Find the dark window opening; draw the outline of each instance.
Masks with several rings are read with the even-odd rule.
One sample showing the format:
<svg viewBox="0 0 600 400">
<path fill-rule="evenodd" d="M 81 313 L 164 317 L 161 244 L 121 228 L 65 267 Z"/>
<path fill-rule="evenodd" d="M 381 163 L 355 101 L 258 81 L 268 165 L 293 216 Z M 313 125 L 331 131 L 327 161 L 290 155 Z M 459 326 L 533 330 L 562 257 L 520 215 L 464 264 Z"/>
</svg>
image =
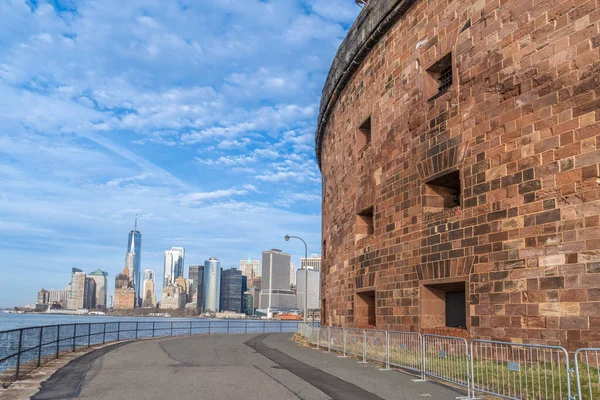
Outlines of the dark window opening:
<svg viewBox="0 0 600 400">
<path fill-rule="evenodd" d="M 359 150 L 365 147 L 370 144 L 371 140 L 371 117 L 369 117 L 360 125 L 359 130 L 357 134 L 357 147 Z"/>
<path fill-rule="evenodd" d="M 437 93 L 429 100 L 432 100 L 438 97 L 447 92 L 452 85 L 453 81 L 452 58 L 451 53 L 449 53 L 443 57 L 426 71 L 431 75 L 431 76 L 437 83 L 438 88 Z"/>
<path fill-rule="evenodd" d="M 374 231 L 374 207 L 372 206 L 358 213 L 357 218 L 357 234 L 366 235 L 373 235 Z"/>
<path fill-rule="evenodd" d="M 461 206 L 461 192 L 462 194 L 461 186 L 460 173 L 458 170 L 446 174 L 430 181 L 426 183 L 426 190 L 424 196 L 424 204 L 426 207 L 445 208 L 451 208 Z"/>
<path fill-rule="evenodd" d="M 421 295 L 421 314 L 422 326 L 425 328 L 430 328 L 449 327 L 467 329 L 467 312 L 466 289 L 466 282 L 461 282 L 446 283 L 423 285 Z"/>
<path fill-rule="evenodd" d="M 376 327 L 376 299 L 375 290 L 369 290 L 367 291 L 359 292 L 355 293 L 355 307 L 354 311 L 355 315 L 355 325 L 358 327 Z"/>
<path fill-rule="evenodd" d="M 327 326 L 328 325 L 327 316 L 327 304 L 326 299 L 322 299 L 321 302 L 322 303 L 321 308 L 321 323 L 323 326 Z"/>
<path fill-rule="evenodd" d="M 466 310 L 465 306 L 466 302 L 465 291 L 450 292 L 446 292 L 446 311 L 445 309 L 446 317 L 446 327 L 466 328 Z"/>
</svg>

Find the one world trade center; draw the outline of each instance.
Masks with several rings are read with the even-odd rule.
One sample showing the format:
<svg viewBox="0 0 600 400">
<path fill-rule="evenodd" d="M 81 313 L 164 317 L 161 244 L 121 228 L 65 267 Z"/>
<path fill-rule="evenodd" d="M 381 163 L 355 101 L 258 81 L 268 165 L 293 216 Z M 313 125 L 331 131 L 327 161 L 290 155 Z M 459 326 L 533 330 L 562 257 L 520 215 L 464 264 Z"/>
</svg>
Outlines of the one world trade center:
<svg viewBox="0 0 600 400">
<path fill-rule="evenodd" d="M 136 308 L 141 306 L 142 293 L 141 292 L 142 288 L 141 265 L 141 245 L 142 235 L 137 229 L 137 213 L 136 215 L 134 230 L 130 231 L 128 239 L 128 243 L 126 259 L 126 265 L 132 273 L 133 286 L 135 290 L 136 299 L 135 304 Z"/>
</svg>

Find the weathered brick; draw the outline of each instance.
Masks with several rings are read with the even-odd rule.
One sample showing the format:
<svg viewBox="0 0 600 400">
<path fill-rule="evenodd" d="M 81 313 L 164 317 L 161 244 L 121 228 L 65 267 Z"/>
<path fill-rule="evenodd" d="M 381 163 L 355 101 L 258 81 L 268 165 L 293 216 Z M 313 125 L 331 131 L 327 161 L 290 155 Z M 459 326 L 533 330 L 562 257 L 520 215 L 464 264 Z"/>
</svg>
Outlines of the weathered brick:
<svg viewBox="0 0 600 400">
<path fill-rule="evenodd" d="M 371 3 L 340 49 L 324 90 L 317 145 L 319 165 L 326 180 L 322 236 L 325 243 L 322 274 L 323 322 L 351 327 L 363 324 L 369 308 L 353 302 L 355 291 L 367 283 L 376 289 L 376 326 L 385 329 L 455 333 L 442 326 L 444 319 L 425 309 L 426 286 L 465 281 L 469 289 L 471 327 L 460 334 L 573 346 L 573 341 L 600 340 L 593 327 L 600 326 L 600 311 L 595 304 L 600 302 L 600 198 L 598 187 L 600 156 L 600 68 L 597 0 L 555 1 L 487 1 L 480 4 L 434 0 L 417 4 L 406 11 L 352 70 L 346 69 L 363 40 L 397 1 Z M 427 70 L 445 54 L 451 54 L 456 68 L 456 81 L 446 93 L 436 98 L 437 82 Z M 374 232 L 363 237 L 356 224 L 356 211 L 372 206 L 376 209 Z M 369 116 L 373 122 L 370 146 L 356 149 L 356 130 Z M 457 169 L 461 188 L 444 188 L 445 181 L 435 189 L 423 185 Z M 460 16 L 471 15 L 472 26 L 460 34 Z M 427 21 L 416 29 L 413 21 Z M 460 194 L 461 206 L 452 206 Z"/>
</svg>

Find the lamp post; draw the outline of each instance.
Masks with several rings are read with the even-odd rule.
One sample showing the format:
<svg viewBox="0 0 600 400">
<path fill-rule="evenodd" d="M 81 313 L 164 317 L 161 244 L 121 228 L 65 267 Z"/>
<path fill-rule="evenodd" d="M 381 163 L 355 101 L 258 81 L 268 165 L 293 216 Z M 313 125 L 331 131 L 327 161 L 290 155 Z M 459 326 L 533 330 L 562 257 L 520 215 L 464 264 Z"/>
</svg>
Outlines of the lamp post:
<svg viewBox="0 0 600 400">
<path fill-rule="evenodd" d="M 308 265 L 305 265 L 305 291 L 304 312 L 304 322 L 306 325 L 308 316 L 307 312 L 308 308 L 308 302 L 307 304 L 308 298 Z M 303 239 L 297 236 L 292 236 L 286 235 L 285 238 L 286 241 L 289 241 L 290 238 L 295 238 L 300 240 L 303 242 L 305 249 L 305 260 L 309 259 L 308 258 L 307 244 L 306 243 Z"/>
</svg>

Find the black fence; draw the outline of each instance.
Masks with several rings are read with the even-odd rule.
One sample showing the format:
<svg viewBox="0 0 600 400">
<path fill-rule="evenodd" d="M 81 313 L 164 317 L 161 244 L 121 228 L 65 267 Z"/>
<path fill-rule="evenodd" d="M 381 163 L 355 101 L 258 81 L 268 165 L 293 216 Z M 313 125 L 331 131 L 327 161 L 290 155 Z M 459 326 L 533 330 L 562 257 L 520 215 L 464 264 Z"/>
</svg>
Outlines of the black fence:
<svg viewBox="0 0 600 400">
<path fill-rule="evenodd" d="M 47 362 L 58 358 L 64 354 L 97 345 L 126 340 L 222 333 L 259 333 L 296 332 L 298 328 L 298 322 L 292 321 L 258 321 L 254 320 L 232 321 L 201 321 L 145 322 L 122 322 L 84 323 L 31 327 L 4 331 L 0 331 L 0 385 L 5 385 L 20 379 Z"/>
</svg>

